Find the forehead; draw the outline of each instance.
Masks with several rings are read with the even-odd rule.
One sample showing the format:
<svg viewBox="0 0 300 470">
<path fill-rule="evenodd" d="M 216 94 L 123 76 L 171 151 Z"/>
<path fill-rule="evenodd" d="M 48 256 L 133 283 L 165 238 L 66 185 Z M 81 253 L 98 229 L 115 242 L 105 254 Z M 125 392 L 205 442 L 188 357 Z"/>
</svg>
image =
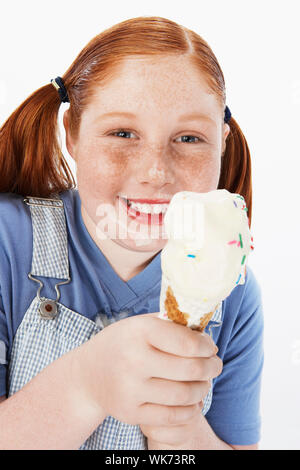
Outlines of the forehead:
<svg viewBox="0 0 300 470">
<path fill-rule="evenodd" d="M 219 101 L 208 85 L 202 72 L 185 56 L 170 56 L 156 57 L 135 56 L 127 58 L 115 67 L 111 78 L 104 85 L 94 87 L 92 105 L 105 113 L 113 110 L 139 108 L 140 111 L 154 108 L 161 113 L 166 109 L 176 112 L 186 111 L 197 112 L 201 109 L 209 114 L 213 114 L 219 110 Z"/>
</svg>

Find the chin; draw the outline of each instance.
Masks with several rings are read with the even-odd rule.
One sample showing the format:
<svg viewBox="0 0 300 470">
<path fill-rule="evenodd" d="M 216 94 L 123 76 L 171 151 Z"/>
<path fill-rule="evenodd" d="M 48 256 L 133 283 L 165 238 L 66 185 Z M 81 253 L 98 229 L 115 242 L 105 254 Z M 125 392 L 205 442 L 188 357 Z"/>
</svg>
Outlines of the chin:
<svg viewBox="0 0 300 470">
<path fill-rule="evenodd" d="M 163 249 L 164 246 L 166 245 L 167 241 L 166 239 L 156 239 L 158 240 L 145 239 L 139 240 L 141 239 L 114 239 L 113 241 L 119 245 L 132 251 L 139 252 L 157 252 Z"/>
</svg>

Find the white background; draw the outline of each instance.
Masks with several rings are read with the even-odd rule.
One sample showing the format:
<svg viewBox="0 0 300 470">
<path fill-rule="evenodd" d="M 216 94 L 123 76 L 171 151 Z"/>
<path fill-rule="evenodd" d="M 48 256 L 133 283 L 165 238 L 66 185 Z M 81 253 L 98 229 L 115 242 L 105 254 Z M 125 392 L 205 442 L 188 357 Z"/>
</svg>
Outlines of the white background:
<svg viewBox="0 0 300 470">
<path fill-rule="evenodd" d="M 275 1 L 197 0 L 107 1 L 24 1 L 12 0 L 8 2 L 1 1 L 0 19 L 0 125 L 30 93 L 57 76 L 62 76 L 80 51 L 90 39 L 108 27 L 125 19 L 143 15 L 163 16 L 184 25 L 202 36 L 212 48 L 224 73 L 227 92 L 227 103 L 246 136 L 252 156 L 253 176 L 253 208 L 252 231 L 256 248 L 248 259 L 262 288 L 265 318 L 265 362 L 262 396 L 263 433 L 260 449 L 300 449 L 300 307 L 298 302 L 299 286 L 299 194 L 300 98 L 299 21 L 300 5 L 298 0 Z M 61 106 L 60 117 L 63 110 L 68 104 Z"/>
</svg>

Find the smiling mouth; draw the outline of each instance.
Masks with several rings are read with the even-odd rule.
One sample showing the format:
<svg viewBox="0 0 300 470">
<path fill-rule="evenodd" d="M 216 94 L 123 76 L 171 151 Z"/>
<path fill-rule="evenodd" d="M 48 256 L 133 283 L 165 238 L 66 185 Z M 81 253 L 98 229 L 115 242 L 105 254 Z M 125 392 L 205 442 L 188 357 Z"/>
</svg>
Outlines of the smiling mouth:
<svg viewBox="0 0 300 470">
<path fill-rule="evenodd" d="M 168 208 L 169 203 L 146 203 L 134 202 L 137 200 L 132 200 L 121 196 L 118 197 L 122 203 L 122 205 L 126 207 L 127 216 L 132 219 L 142 224 L 149 225 L 163 225 L 164 216 Z"/>
<path fill-rule="evenodd" d="M 130 199 L 123 197 L 119 196 L 122 201 L 126 203 L 127 207 L 132 209 L 139 213 L 155 215 L 160 214 L 165 214 L 168 208 L 170 201 L 161 199 L 157 200 L 143 199 Z"/>
</svg>

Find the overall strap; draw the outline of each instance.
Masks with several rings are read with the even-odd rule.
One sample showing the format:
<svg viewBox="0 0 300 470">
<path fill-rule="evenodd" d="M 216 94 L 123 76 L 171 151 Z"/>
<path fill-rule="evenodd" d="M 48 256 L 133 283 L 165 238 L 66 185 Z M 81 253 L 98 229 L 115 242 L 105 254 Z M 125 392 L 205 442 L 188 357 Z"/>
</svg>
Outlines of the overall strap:
<svg viewBox="0 0 300 470">
<path fill-rule="evenodd" d="M 66 225 L 64 207 L 63 201 L 58 196 L 54 199 L 50 198 L 41 198 L 28 196 L 23 200 L 30 208 L 33 231 L 33 250 L 31 270 L 32 275 L 48 277 L 68 279 L 69 275 L 68 246 Z"/>
</svg>

